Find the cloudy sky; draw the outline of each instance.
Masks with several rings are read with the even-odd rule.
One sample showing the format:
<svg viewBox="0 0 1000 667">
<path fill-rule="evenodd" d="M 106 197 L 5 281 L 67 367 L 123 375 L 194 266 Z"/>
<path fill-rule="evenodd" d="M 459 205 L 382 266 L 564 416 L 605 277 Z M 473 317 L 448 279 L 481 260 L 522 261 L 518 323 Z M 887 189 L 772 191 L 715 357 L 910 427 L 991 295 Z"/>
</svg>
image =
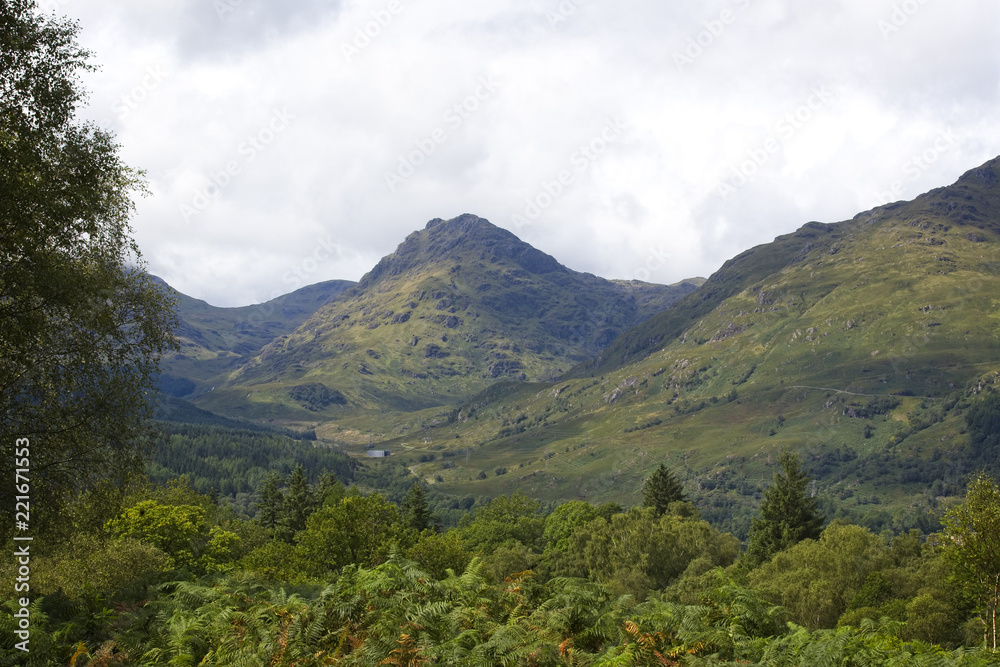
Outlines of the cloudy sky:
<svg viewBox="0 0 1000 667">
<path fill-rule="evenodd" d="M 146 170 L 153 196 L 140 200 L 133 227 L 150 269 L 187 294 L 227 307 L 259 302 L 321 279 L 358 279 L 407 235 L 433 218 L 474 213 L 508 229 L 576 271 L 666 283 L 697 275 L 708 276 L 731 256 L 813 220 L 838 222 L 886 201 L 913 198 L 1000 154 L 1000 4 L 993 0 L 707 0 L 297 0 L 283 4 L 273 0 L 41 0 L 40 6 L 80 20 L 82 43 L 94 51 L 101 71 L 84 79 L 92 97 L 82 115 L 116 131 L 127 163 Z"/>
</svg>

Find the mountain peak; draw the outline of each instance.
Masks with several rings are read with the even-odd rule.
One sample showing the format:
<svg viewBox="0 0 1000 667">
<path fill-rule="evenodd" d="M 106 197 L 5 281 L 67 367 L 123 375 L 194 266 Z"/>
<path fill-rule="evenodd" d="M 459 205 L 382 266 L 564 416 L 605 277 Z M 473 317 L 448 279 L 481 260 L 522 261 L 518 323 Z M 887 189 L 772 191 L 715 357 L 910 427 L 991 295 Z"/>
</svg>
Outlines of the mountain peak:
<svg viewBox="0 0 1000 667">
<path fill-rule="evenodd" d="M 435 229 L 443 226 L 451 231 L 466 233 L 478 227 L 487 227 L 499 230 L 501 229 L 485 219 L 473 214 L 465 213 L 455 218 L 448 220 L 440 218 L 434 218 L 426 223 L 425 230 Z"/>
<path fill-rule="evenodd" d="M 443 261 L 459 264 L 463 261 L 481 261 L 491 263 L 513 262 L 530 274 L 563 273 L 569 271 L 554 258 L 524 242 L 512 233 L 493 224 L 484 218 L 469 213 L 447 220 L 437 218 L 430 220 L 423 229 L 412 233 L 398 246 L 395 252 L 383 258 L 358 284 L 363 289 L 386 276 L 395 276 L 427 264 Z"/>
</svg>

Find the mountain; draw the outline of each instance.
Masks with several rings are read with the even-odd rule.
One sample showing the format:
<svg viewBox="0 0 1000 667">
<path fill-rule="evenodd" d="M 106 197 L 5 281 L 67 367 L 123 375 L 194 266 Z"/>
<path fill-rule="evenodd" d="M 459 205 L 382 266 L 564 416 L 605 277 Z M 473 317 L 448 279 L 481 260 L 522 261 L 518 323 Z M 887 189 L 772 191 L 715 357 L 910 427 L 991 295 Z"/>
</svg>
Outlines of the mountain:
<svg viewBox="0 0 1000 667">
<path fill-rule="evenodd" d="M 874 527 L 899 528 L 934 520 L 928 512 L 960 490 L 966 474 L 980 464 L 997 465 L 999 452 L 983 450 L 967 430 L 967 416 L 1000 375 L 1000 157 L 964 174 L 955 184 L 833 224 L 811 223 L 729 260 L 698 289 L 615 339 L 598 355 L 555 381 L 492 388 L 455 409 L 404 433 L 381 430 L 385 447 L 433 458 L 435 462 L 413 460 L 417 473 L 455 494 L 490 495 L 518 490 L 543 499 L 633 500 L 645 476 L 662 461 L 676 470 L 706 516 L 741 533 L 782 447 L 802 454 L 830 513 L 845 513 Z"/>
<path fill-rule="evenodd" d="M 334 280 L 311 285 L 263 303 L 234 308 L 220 308 L 178 292 L 154 275 L 154 280 L 176 300 L 179 323 L 177 335 L 181 348 L 178 353 L 165 357 L 162 361 L 161 390 L 174 397 L 193 397 L 223 382 L 227 374 L 242 360 L 257 353 L 275 338 L 291 332 L 323 305 L 356 283 L 350 281 Z"/>
<path fill-rule="evenodd" d="M 456 403 L 500 380 L 535 381 L 552 380 L 605 348 L 621 333 L 695 290 L 700 280 L 665 286 L 632 281 L 613 281 L 570 270 L 551 257 L 482 218 L 468 214 L 449 220 L 435 219 L 406 238 L 392 254 L 382 259 L 361 281 L 313 313 L 292 332 L 278 336 L 251 359 L 244 359 L 221 387 L 199 398 L 202 406 L 232 415 L 320 421 L 364 410 L 411 410 Z"/>
</svg>

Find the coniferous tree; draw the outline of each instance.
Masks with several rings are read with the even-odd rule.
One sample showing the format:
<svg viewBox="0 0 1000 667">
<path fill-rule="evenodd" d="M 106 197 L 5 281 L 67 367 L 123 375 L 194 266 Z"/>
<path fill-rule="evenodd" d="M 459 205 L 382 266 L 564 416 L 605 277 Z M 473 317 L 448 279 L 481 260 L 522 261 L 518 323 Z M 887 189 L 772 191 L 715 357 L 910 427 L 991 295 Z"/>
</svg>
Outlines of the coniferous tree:
<svg viewBox="0 0 1000 667">
<path fill-rule="evenodd" d="M 772 485 L 765 490 L 761 508 L 761 515 L 753 520 L 748 540 L 747 550 L 743 558 L 744 564 L 753 568 L 768 561 L 777 553 L 805 539 L 819 539 L 825 518 L 819 514 L 815 499 L 809 496 L 806 489 L 811 478 L 802 471 L 798 456 L 786 450 L 780 455 L 779 462 L 781 470 L 775 473 Z"/>
<path fill-rule="evenodd" d="M 418 531 L 425 530 L 431 526 L 431 512 L 428 505 L 422 483 L 418 481 L 411 486 L 407 496 L 402 506 L 405 524 Z"/>
<path fill-rule="evenodd" d="M 305 529 L 306 525 L 306 520 L 315 508 L 314 495 L 307 480 L 303 467 L 299 464 L 290 476 L 288 486 L 288 491 L 284 500 L 283 515 L 283 524 L 292 534 Z"/>
<path fill-rule="evenodd" d="M 284 495 L 281 488 L 282 482 L 280 475 L 272 471 L 267 477 L 260 493 L 261 497 L 257 505 L 257 512 L 256 519 L 262 526 L 271 531 L 276 530 L 280 524 L 283 515 Z"/>
<path fill-rule="evenodd" d="M 325 505 L 336 504 L 346 495 L 346 490 L 343 484 L 334 473 L 328 471 L 322 475 L 315 488 L 315 501 L 317 508 Z"/>
<path fill-rule="evenodd" d="M 657 469 L 647 478 L 643 491 L 643 505 L 654 509 L 657 516 L 662 516 L 667 510 L 671 503 L 686 500 L 681 484 L 673 473 L 666 465 L 661 463 Z"/>
</svg>

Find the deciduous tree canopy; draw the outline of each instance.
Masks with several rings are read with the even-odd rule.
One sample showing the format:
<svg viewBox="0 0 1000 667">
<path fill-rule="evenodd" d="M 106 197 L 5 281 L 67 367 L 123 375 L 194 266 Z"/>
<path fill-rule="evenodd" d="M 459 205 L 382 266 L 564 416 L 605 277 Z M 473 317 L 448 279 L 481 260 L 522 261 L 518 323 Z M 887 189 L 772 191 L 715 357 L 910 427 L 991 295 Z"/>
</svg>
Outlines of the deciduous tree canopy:
<svg viewBox="0 0 1000 667">
<path fill-rule="evenodd" d="M 30 439 L 35 530 L 43 518 L 55 516 L 62 497 L 105 477 L 122 477 L 138 468 L 159 354 L 171 345 L 174 325 L 171 303 L 144 271 L 128 222 L 134 207 L 130 196 L 144 187 L 141 174 L 121 162 L 113 136 L 91 124 L 75 121 L 74 114 L 85 96 L 77 77 L 90 69 L 88 52 L 76 43 L 77 24 L 38 12 L 33 0 L 0 2 L 0 461 L 0 472 L 9 471 L 15 438 Z"/>
</svg>

